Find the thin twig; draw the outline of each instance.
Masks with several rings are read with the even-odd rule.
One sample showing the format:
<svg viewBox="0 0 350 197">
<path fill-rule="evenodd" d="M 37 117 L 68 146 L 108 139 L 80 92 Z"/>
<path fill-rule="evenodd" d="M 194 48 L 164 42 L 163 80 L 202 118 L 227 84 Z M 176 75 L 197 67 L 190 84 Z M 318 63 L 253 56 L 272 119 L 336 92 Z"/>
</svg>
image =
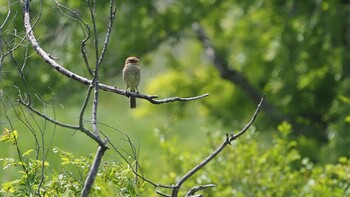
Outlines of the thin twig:
<svg viewBox="0 0 350 197">
<path fill-rule="evenodd" d="M 239 132 L 236 134 L 232 134 L 229 140 L 230 142 L 236 139 L 245 133 L 253 123 L 255 120 L 262 106 L 262 104 L 266 96 L 267 95 L 263 95 L 263 96 L 260 101 L 255 112 L 252 117 L 248 124 Z"/>
<path fill-rule="evenodd" d="M 108 141 L 113 150 L 125 161 L 133 172 L 133 173 L 139 177 L 144 181 L 150 184 L 156 188 L 164 188 L 173 189 L 173 186 L 166 185 L 160 184 L 155 183 L 150 180 L 146 178 L 142 175 L 137 172 L 134 168 L 133 166 L 127 159 L 115 146 L 111 141 L 107 138 Z"/>
<path fill-rule="evenodd" d="M 8 5 L 7 9 L 8 8 L 7 14 L 3 22 L 0 27 L 0 32 L 4 26 L 7 22 L 10 16 L 11 12 L 11 1 L 9 0 L 8 1 L 7 3 Z"/>
<path fill-rule="evenodd" d="M 26 103 L 21 99 L 17 100 L 17 102 L 21 104 L 31 111 L 35 113 L 37 115 L 57 125 L 62 127 L 71 129 L 75 130 L 79 130 L 79 126 L 69 125 L 71 124 L 65 124 L 57 121 L 52 118 L 51 118 L 40 112 L 34 108 L 30 105 Z"/>
<path fill-rule="evenodd" d="M 105 139 L 108 140 L 108 143 L 112 148 L 127 164 L 136 176 L 140 177 L 142 180 L 150 184 L 156 188 L 165 188 L 172 189 L 173 187 L 173 186 L 158 184 L 151 181 L 140 174 L 134 169 L 133 165 L 129 161 L 117 148 L 112 141 L 108 138 Z M 132 147 L 134 147 L 129 136 L 124 132 L 116 128 L 109 125 L 102 123 L 98 123 L 100 124 L 107 127 L 117 131 L 119 132 L 127 138 L 127 141 L 130 145 L 133 150 L 134 148 Z M 107 137 L 102 131 L 101 133 L 103 135 L 105 136 L 103 137 Z M 137 159 L 136 162 L 138 162 Z"/>
<path fill-rule="evenodd" d="M 80 50 L 86 66 L 90 75 L 93 76 L 93 72 L 91 68 L 87 57 L 86 44 L 90 37 L 90 29 L 89 25 L 84 22 L 84 21 L 76 12 L 61 4 L 57 1 L 53 1 L 56 3 L 57 7 L 61 12 L 64 15 L 69 18 L 73 20 L 78 20 L 78 21 L 81 26 L 82 32 L 84 36 L 83 40 L 81 41 L 81 45 Z M 68 11 L 68 12 L 74 16 L 74 17 L 71 16 L 65 13 L 61 8 Z M 86 32 L 85 33 L 84 27 L 86 28 Z"/>
<path fill-rule="evenodd" d="M 1 80 L 2 67 L 4 58 L 6 57 L 3 53 L 3 41 L 2 30 L 4 26 L 7 22 L 10 16 L 11 12 L 11 2 L 12 1 L 8 0 L 8 9 L 7 14 L 3 22 L 0 27 L 0 78 Z"/>
<path fill-rule="evenodd" d="M 42 160 L 41 169 L 41 177 L 40 181 L 38 185 L 37 192 L 37 194 L 40 194 L 40 192 L 42 185 L 44 182 L 45 176 L 44 171 L 45 173 L 45 163 L 47 159 L 48 155 L 50 151 L 47 151 L 51 149 L 52 145 L 52 144 L 56 130 L 57 126 L 54 124 L 53 132 L 50 141 L 49 139 L 49 144 L 46 149 L 45 146 L 46 147 L 43 142 L 42 147 L 43 147 L 42 149 L 44 150 L 44 147 L 46 150 L 46 152 L 43 151 Z M 55 104 L 54 102 L 52 106 L 53 112 L 53 118 L 56 119 L 56 115 Z M 42 135 L 42 139 L 44 136 L 45 135 Z M 45 122 L 46 124 L 46 121 Z"/>
<path fill-rule="evenodd" d="M 11 106 L 14 111 L 16 111 L 13 104 L 10 100 L 5 93 L 1 92 L 0 93 L 0 100 L 4 108 L 4 110 L 3 112 L 7 121 L 10 125 L 12 133 L 15 130 L 13 124 L 12 126 L 11 120 L 7 112 L 8 111 L 6 107 L 5 102 L 3 99 L 3 97 L 11 103 Z M 27 168 L 25 164 L 25 162 L 23 162 L 23 157 L 19 148 L 17 138 L 14 138 L 15 144 L 16 149 L 18 157 L 20 162 L 20 166 L 21 166 L 24 172 L 27 172 Z M 16 112 L 17 118 L 19 118 L 20 120 L 20 116 L 18 116 L 17 112 Z"/>
<path fill-rule="evenodd" d="M 28 100 L 27 104 L 31 105 L 31 95 L 29 94 L 29 90 L 27 82 L 25 79 L 25 76 L 23 72 L 25 66 L 27 61 L 28 55 L 28 47 L 26 47 L 24 59 L 22 65 L 19 64 L 14 55 L 13 50 L 10 54 L 10 56 L 12 60 L 14 63 L 15 64 L 20 76 L 20 78 L 25 88 L 26 94 L 26 96 Z"/>
<path fill-rule="evenodd" d="M 49 117 L 35 109 L 31 106 L 27 104 L 23 101 L 22 100 L 18 100 L 18 102 L 36 114 L 41 117 L 57 125 L 62 127 L 71 129 L 75 130 L 79 130 L 86 134 L 87 135 L 92 139 L 97 142 L 100 146 L 105 146 L 104 142 L 99 138 L 97 137 L 88 130 L 79 126 L 76 126 L 59 122 L 59 121 L 54 120 L 54 119 Z"/>
<path fill-rule="evenodd" d="M 171 197 L 171 195 L 165 194 L 159 191 L 156 191 L 157 194 L 161 196 L 167 197 Z"/>
<path fill-rule="evenodd" d="M 87 0 L 88 8 L 89 6 L 91 20 L 93 28 L 94 38 L 94 44 L 95 52 L 96 64 L 97 65 L 99 53 L 98 44 L 98 38 L 96 25 L 95 16 L 96 8 L 95 10 L 96 3 L 97 2 L 93 1 L 93 5 L 91 5 L 91 0 Z M 97 67 L 98 69 L 98 66 L 96 66 L 95 71 Z"/>
<path fill-rule="evenodd" d="M 81 42 L 81 53 L 83 57 L 85 64 L 91 76 L 93 75 L 93 72 L 89 63 L 87 56 L 86 46 L 86 42 L 89 40 L 90 36 L 90 28 L 87 24 L 86 27 L 88 31 L 86 32 L 88 32 L 86 36 Z"/>
<path fill-rule="evenodd" d="M 107 29 L 107 33 L 106 34 L 105 39 L 101 53 L 97 63 L 98 67 L 101 65 L 107 50 L 107 48 L 110 38 L 114 21 L 115 19 L 116 12 L 117 6 L 116 8 L 115 2 L 116 1 L 112 0 L 110 2 L 110 12 L 109 21 Z"/>
<path fill-rule="evenodd" d="M 88 89 L 86 96 L 83 103 L 82 107 L 80 111 L 79 120 L 79 126 L 80 128 L 84 128 L 84 121 L 83 123 L 84 118 L 84 114 L 86 109 L 88 105 L 88 103 L 90 99 L 91 93 L 93 89 L 93 86 L 90 86 Z"/>
</svg>

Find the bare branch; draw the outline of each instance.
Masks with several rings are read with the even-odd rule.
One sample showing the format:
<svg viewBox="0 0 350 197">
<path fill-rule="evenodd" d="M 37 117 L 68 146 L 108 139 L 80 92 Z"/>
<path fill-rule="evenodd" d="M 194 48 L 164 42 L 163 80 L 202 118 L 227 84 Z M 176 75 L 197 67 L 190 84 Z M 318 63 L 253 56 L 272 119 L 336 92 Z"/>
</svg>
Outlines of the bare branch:
<svg viewBox="0 0 350 197">
<path fill-rule="evenodd" d="M 265 94 L 261 99 L 254 114 L 253 115 L 249 123 L 236 135 L 232 135 L 228 140 L 227 136 L 228 137 L 227 135 L 226 138 L 218 148 L 214 151 L 206 158 L 182 177 L 175 185 L 172 192 L 172 196 L 174 197 L 178 196 L 178 193 L 183 183 L 196 173 L 198 171 L 201 169 L 219 154 L 226 146 L 230 144 L 230 142 L 236 139 L 240 136 L 245 133 L 255 120 L 260 110 L 263 101 L 265 97 Z"/>
<path fill-rule="evenodd" d="M 87 197 L 91 190 L 93 184 L 95 180 L 100 165 L 102 160 L 102 158 L 105 152 L 108 148 L 107 146 L 99 146 L 99 147 L 95 156 L 95 158 L 92 166 L 86 180 L 84 184 L 84 187 L 81 193 L 81 197 Z"/>
<path fill-rule="evenodd" d="M 165 194 L 161 192 L 157 191 L 156 193 L 161 196 L 168 197 L 173 197 L 171 195 Z"/>
<path fill-rule="evenodd" d="M 248 124 L 239 132 L 236 134 L 232 134 L 229 140 L 229 142 L 230 142 L 236 139 L 245 133 L 253 123 L 255 120 L 262 106 L 262 104 L 266 95 L 263 95 L 263 96 L 260 101 L 256 109 L 256 110 Z"/>
<path fill-rule="evenodd" d="M 213 184 L 206 184 L 208 185 L 196 186 L 190 189 L 188 193 L 187 192 L 186 197 L 190 197 L 192 196 L 197 192 L 201 190 L 203 190 L 210 187 L 214 187 L 217 185 Z"/>
<path fill-rule="evenodd" d="M 93 73 L 93 72 L 90 66 L 87 56 L 86 47 L 85 49 L 86 45 L 86 42 L 89 40 L 90 36 L 90 31 L 89 26 L 86 25 L 87 30 L 88 28 L 88 33 L 85 38 L 81 41 L 81 53 L 83 57 L 85 64 L 88 69 L 89 72 L 92 77 Z"/>
<path fill-rule="evenodd" d="M 145 99 L 149 101 L 154 104 L 159 104 L 172 102 L 177 101 L 183 101 L 183 102 L 187 101 L 191 101 L 203 98 L 209 96 L 209 94 L 207 93 L 205 94 L 193 97 L 184 98 L 178 97 L 174 97 L 158 100 L 152 99 L 154 98 L 151 98 L 155 96 L 148 97 L 148 96 L 146 97 L 142 97 Z M 133 95 L 135 94 L 131 94 L 129 95 Z"/>
<path fill-rule="evenodd" d="M 107 33 L 106 34 L 105 39 L 101 53 L 97 63 L 98 67 L 102 64 L 103 59 L 106 53 L 107 48 L 110 38 L 112 30 L 113 23 L 115 19 L 116 12 L 117 6 L 116 8 L 115 2 L 116 1 L 112 0 L 110 2 L 110 12 L 109 21 L 107 29 Z"/>
<path fill-rule="evenodd" d="M 95 81 L 94 84 L 92 84 L 94 87 L 94 96 L 92 110 L 92 127 L 95 137 L 96 135 L 100 139 L 99 132 L 97 125 L 97 117 L 98 101 L 98 97 L 99 89 L 98 84 L 99 82 L 97 80 L 98 76 L 97 72 L 95 72 L 95 76 L 93 77 L 96 79 L 96 83 Z"/>
<path fill-rule="evenodd" d="M 95 2 L 94 0 L 92 4 L 91 1 L 92 0 L 87 0 L 87 2 L 90 12 L 91 19 L 94 36 L 94 40 L 95 56 L 96 60 L 95 73 L 97 69 L 98 70 L 99 70 L 98 61 L 99 52 L 98 47 L 98 38 L 96 25 L 95 18 Z"/>
<path fill-rule="evenodd" d="M 80 111 L 79 120 L 79 126 L 80 128 L 84 128 L 84 121 L 83 123 L 84 118 L 84 114 L 86 109 L 88 105 L 89 100 L 91 95 L 92 89 L 93 91 L 93 86 L 90 86 L 88 89 L 88 91 L 84 101 L 82 107 Z"/>
</svg>

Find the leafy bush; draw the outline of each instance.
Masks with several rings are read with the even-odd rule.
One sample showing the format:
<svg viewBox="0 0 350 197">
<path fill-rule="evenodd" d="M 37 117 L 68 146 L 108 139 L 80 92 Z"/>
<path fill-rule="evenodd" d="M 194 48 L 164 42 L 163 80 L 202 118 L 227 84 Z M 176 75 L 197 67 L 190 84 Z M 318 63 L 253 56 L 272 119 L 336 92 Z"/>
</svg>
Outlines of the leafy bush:
<svg viewBox="0 0 350 197">
<path fill-rule="evenodd" d="M 232 145 L 189 181 L 185 185 L 182 189 L 182 194 L 194 186 L 214 183 L 216 187 L 202 191 L 207 196 L 333 196 L 350 196 L 350 160 L 345 157 L 340 157 L 338 163 L 324 165 L 313 163 L 307 158 L 303 158 L 297 150 L 298 142 L 287 139 L 292 129 L 289 123 L 284 122 L 279 125 L 277 134 L 269 138 L 270 144 L 262 143 L 263 138 L 252 130 L 247 132 L 245 136 L 235 141 Z M 93 159 L 93 155 L 77 158 L 71 153 L 54 147 L 54 151 L 61 159 L 62 169 L 49 169 L 49 162 L 33 159 L 34 150 L 29 150 L 22 154 L 20 159 L 16 158 L 1 158 L 3 169 L 7 170 L 11 167 L 22 167 L 18 171 L 19 179 L 11 180 L 2 184 L 0 192 L 4 195 L 11 196 L 27 196 L 34 195 L 39 193 L 44 196 L 60 195 L 65 196 L 75 196 L 79 195 Z M 151 196 L 155 195 L 154 187 L 136 178 L 132 171 L 127 165 L 114 161 L 104 161 L 94 184 L 91 196 Z M 204 151 L 200 152 L 193 152 L 185 151 L 178 147 L 174 138 L 160 140 L 160 146 L 163 152 L 161 159 L 166 165 L 166 170 L 157 182 L 162 183 L 172 183 L 197 164 L 206 156 L 204 152 L 208 154 L 222 139 L 222 134 L 218 132 L 208 136 L 210 144 L 204 144 Z M 143 171 L 155 171 L 154 166 L 149 166 Z M 5 137 L 1 141 L 12 141 Z M 141 160 L 141 164 L 149 162 Z M 156 188 L 160 190 L 167 190 Z"/>
</svg>

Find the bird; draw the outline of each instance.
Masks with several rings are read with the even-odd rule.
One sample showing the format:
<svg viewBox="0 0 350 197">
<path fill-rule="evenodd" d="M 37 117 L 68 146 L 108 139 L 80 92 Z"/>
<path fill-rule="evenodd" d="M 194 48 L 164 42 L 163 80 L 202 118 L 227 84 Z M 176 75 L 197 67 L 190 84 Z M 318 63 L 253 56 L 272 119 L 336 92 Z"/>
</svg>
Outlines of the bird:
<svg viewBox="0 0 350 197">
<path fill-rule="evenodd" d="M 130 91 L 130 92 L 134 92 L 139 93 L 138 88 L 141 78 L 141 72 L 139 64 L 140 60 L 139 58 L 133 56 L 126 58 L 124 67 L 122 71 L 122 76 L 123 80 L 126 85 L 126 91 L 129 87 Z M 132 109 L 136 108 L 136 99 L 134 96 L 130 96 L 130 108 Z"/>
</svg>

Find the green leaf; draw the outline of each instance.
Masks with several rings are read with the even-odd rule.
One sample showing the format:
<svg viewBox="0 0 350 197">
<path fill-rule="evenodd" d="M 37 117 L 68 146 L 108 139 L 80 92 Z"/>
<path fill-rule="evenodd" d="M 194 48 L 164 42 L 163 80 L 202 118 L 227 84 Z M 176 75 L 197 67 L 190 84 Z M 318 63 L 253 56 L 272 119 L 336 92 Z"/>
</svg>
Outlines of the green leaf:
<svg viewBox="0 0 350 197">
<path fill-rule="evenodd" d="M 285 121 L 283 122 L 279 125 L 278 126 L 277 128 L 282 134 L 287 135 L 291 132 L 292 126 L 291 124 Z"/>
<path fill-rule="evenodd" d="M 5 128 L 2 135 L 0 137 L 0 141 L 10 142 L 14 142 L 16 141 L 18 137 L 18 133 L 17 130 L 15 130 L 11 131 L 6 128 Z"/>
<path fill-rule="evenodd" d="M 349 115 L 345 117 L 345 122 L 350 123 L 350 115 Z"/>
<path fill-rule="evenodd" d="M 350 98 L 346 97 L 347 96 L 340 95 L 338 98 L 343 102 L 349 104 L 350 104 Z"/>
<path fill-rule="evenodd" d="M 61 160 L 62 160 L 61 164 L 64 165 L 71 163 L 69 162 L 71 161 L 67 158 L 66 157 L 62 157 Z"/>
<path fill-rule="evenodd" d="M 22 156 L 24 156 L 28 155 L 35 150 L 32 149 L 27 150 L 24 154 L 23 152 Z"/>
</svg>

